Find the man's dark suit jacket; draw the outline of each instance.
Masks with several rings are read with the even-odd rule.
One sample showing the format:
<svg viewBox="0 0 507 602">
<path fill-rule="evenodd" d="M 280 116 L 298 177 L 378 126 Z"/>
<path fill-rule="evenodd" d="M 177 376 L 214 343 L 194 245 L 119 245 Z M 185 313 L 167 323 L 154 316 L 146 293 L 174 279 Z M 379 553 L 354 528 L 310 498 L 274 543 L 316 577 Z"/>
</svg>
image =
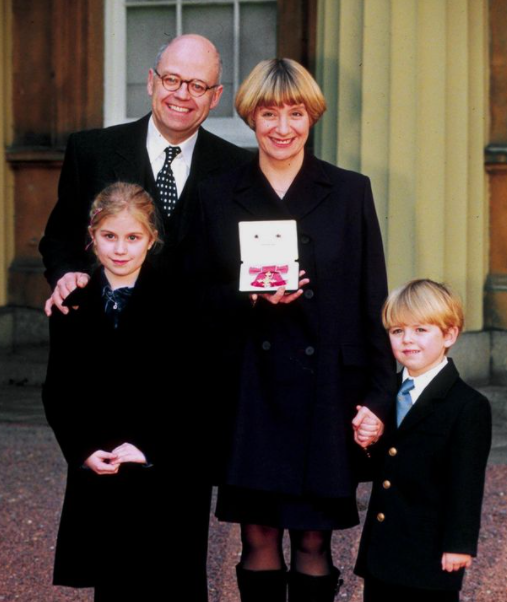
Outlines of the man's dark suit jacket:
<svg viewBox="0 0 507 602">
<path fill-rule="evenodd" d="M 488 400 L 461 380 L 453 362 L 449 358 L 449 363 L 428 385 L 397 429 L 394 414 L 376 452 L 380 463 L 380 469 L 375 480 L 359 551 L 355 572 L 364 577 L 370 576 L 387 583 L 422 589 L 457 590 L 461 588 L 464 570 L 450 573 L 442 571 L 441 559 L 444 552 L 476 555 L 486 466 L 491 440 L 491 412 Z"/>
<path fill-rule="evenodd" d="M 137 121 L 103 129 L 80 132 L 70 136 L 68 143 L 58 189 L 58 201 L 50 216 L 40 247 L 46 269 L 46 277 L 53 288 L 59 278 L 68 272 L 82 271 L 90 273 L 94 262 L 92 253 L 85 251 L 88 239 L 89 210 L 96 195 L 107 186 L 118 181 L 135 183 L 144 187 L 152 196 L 160 208 L 159 198 L 146 147 L 147 130 L 150 114 Z M 164 249 L 161 253 L 176 281 L 194 271 L 192 262 L 194 244 L 199 244 L 199 219 L 197 186 L 210 176 L 225 172 L 248 160 L 252 154 L 200 128 L 192 160 L 190 174 L 171 219 L 164 219 Z"/>
</svg>

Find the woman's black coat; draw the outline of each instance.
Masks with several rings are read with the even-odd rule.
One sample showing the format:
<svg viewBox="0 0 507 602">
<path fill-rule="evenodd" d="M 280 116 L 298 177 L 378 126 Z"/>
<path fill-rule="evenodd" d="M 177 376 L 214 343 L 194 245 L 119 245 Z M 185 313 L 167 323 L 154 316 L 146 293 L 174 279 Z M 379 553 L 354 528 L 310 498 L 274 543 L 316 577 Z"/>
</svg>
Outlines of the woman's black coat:
<svg viewBox="0 0 507 602">
<path fill-rule="evenodd" d="M 365 453 L 352 442 L 352 422 L 357 404 L 364 404 L 381 418 L 385 417 L 395 395 L 395 369 L 386 334 L 381 324 L 380 310 L 387 293 L 385 265 L 381 238 L 368 177 L 336 167 L 307 155 L 302 168 L 282 202 L 276 195 L 261 172 L 257 161 L 201 186 L 201 199 L 209 264 L 208 285 L 209 304 L 215 307 L 213 319 L 216 368 L 235 403 L 225 408 L 232 416 L 232 434 L 224 479 L 228 484 L 297 495 L 304 493 L 324 497 L 353 496 L 356 482 L 355 460 Z M 300 265 L 310 280 L 303 295 L 292 304 L 273 306 L 261 299 L 253 308 L 245 294 L 237 293 L 240 262 L 238 221 L 297 219 Z M 241 371 L 238 384 L 233 378 L 236 365 Z"/>
<path fill-rule="evenodd" d="M 54 578 L 54 584 L 88 587 L 122 574 L 125 579 L 136 570 L 153 579 L 159 568 L 157 555 L 163 534 L 162 476 L 167 465 L 165 442 L 170 439 L 166 419 L 166 405 L 159 382 L 161 375 L 154 343 L 160 332 L 160 297 L 156 280 L 146 265 L 142 270 L 116 331 L 105 317 L 101 274 L 98 270 L 85 288 L 75 291 L 68 299 L 70 305 L 79 305 L 66 316 L 55 310 L 50 320 L 51 345 L 46 383 L 43 389 L 43 400 L 48 421 L 54 431 L 68 464 L 68 480 L 57 543 Z M 146 455 L 149 465 L 124 464 L 117 475 L 98 475 L 82 466 L 89 454 L 99 449 L 110 451 L 123 442 L 133 443 Z"/>
</svg>

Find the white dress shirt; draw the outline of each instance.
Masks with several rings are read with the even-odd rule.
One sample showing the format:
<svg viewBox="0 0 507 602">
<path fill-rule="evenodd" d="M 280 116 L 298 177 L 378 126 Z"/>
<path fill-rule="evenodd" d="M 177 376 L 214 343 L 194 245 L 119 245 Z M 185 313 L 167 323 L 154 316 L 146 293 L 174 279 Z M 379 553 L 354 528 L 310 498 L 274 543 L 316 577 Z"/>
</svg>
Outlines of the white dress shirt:
<svg viewBox="0 0 507 602">
<path fill-rule="evenodd" d="M 414 381 L 414 388 L 410 391 L 410 395 L 413 405 L 416 402 L 424 390 L 441 370 L 447 365 L 448 361 L 445 355 L 444 358 L 438 365 L 419 376 L 415 377 L 409 375 L 407 368 L 403 368 L 402 379 L 402 383 L 408 378 Z"/>
<path fill-rule="evenodd" d="M 171 145 L 164 137 L 157 128 L 151 115 L 149 120 L 146 145 L 149 158 L 155 180 L 163 166 L 166 158 L 165 149 L 169 146 L 179 146 L 182 152 L 174 158 L 171 164 L 171 168 L 174 175 L 178 196 L 180 196 L 187 180 L 190 172 L 192 158 L 195 146 L 197 140 L 198 132 L 196 132 L 190 137 L 178 145 Z"/>
</svg>

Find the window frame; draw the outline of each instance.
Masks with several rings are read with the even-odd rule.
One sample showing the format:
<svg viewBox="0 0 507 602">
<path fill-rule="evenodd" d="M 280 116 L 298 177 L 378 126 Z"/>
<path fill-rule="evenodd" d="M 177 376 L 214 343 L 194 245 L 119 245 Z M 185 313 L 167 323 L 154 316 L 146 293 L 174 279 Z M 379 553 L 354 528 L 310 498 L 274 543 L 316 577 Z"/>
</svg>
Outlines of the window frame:
<svg viewBox="0 0 507 602">
<path fill-rule="evenodd" d="M 125 68 L 127 52 L 127 9 L 129 5 L 128 0 L 109 0 L 105 4 L 105 50 L 104 79 L 104 127 L 137 120 L 127 117 L 127 96 L 125 92 L 127 87 L 126 72 Z M 205 122 L 206 129 L 242 147 L 251 147 L 256 146 L 255 134 L 234 112 L 232 117 L 213 117 L 213 111 Z M 233 76 L 234 96 L 239 84 L 239 19 L 238 3 L 234 2 L 234 24 L 235 32 L 234 39 Z M 139 7 L 169 5 L 176 6 L 176 30 L 179 35 L 182 29 L 182 4 L 174 0 L 170 2 L 143 2 Z M 209 4 L 224 4 L 218 0 Z"/>
<path fill-rule="evenodd" d="M 104 4 L 104 127 L 136 120 L 132 118 L 127 118 L 126 74 L 127 38 L 127 16 L 126 5 L 129 0 L 107 0 Z M 277 56 L 294 58 L 315 73 L 317 14 L 318 0 L 277 0 L 278 14 L 277 39 Z M 240 146 L 253 148 L 257 145 L 254 134 L 234 112 L 233 117 L 214 118 L 212 112 L 205 123 L 206 129 Z M 177 10 L 177 30 L 181 31 L 182 18 L 181 10 Z M 236 59 L 234 68 L 236 72 L 233 80 L 238 81 L 239 63 Z M 145 6 L 155 5 L 160 6 L 161 2 L 145 2 Z M 238 38 L 236 38 L 235 57 L 239 52 Z M 235 20 L 240 15 L 236 12 Z M 215 1 L 220 4 L 220 0 Z"/>
</svg>

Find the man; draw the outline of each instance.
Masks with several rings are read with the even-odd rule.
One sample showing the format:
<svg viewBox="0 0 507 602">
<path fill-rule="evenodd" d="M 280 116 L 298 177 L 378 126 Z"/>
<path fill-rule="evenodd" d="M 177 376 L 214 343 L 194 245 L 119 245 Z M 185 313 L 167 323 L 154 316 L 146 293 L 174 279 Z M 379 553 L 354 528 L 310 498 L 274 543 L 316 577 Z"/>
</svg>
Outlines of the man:
<svg viewBox="0 0 507 602">
<path fill-rule="evenodd" d="M 140 184 L 150 192 L 160 207 L 164 220 L 165 256 L 171 256 L 171 265 L 183 260 L 197 220 L 197 188 L 200 181 L 213 174 L 228 170 L 249 159 L 249 153 L 213 135 L 200 127 L 212 109 L 218 105 L 223 89 L 220 83 L 220 57 L 214 45 L 206 38 L 196 35 L 185 35 L 177 38 L 162 48 L 157 58 L 155 68 L 149 70 L 147 90 L 152 100 L 152 113 L 133 123 L 70 135 L 60 180 L 58 201 L 49 219 L 40 247 L 46 269 L 46 277 L 54 290 L 45 307 L 48 316 L 55 304 L 64 314 L 70 310 L 62 306 L 62 301 L 77 286 L 83 286 L 87 283 L 90 266 L 90 254 L 86 253 L 88 213 L 93 198 L 108 184 L 121 180 Z M 171 212 L 164 211 L 156 180 L 165 163 L 165 149 L 169 145 L 182 149 L 171 164 L 179 198 Z M 195 82 L 201 83 L 205 89 L 202 95 L 196 96 Z"/>
<path fill-rule="evenodd" d="M 116 180 L 138 183 L 149 191 L 159 208 L 163 223 L 164 250 L 160 259 L 161 277 L 174 293 L 174 297 L 182 296 L 186 286 L 198 272 L 199 218 L 197 190 L 199 183 L 211 175 L 225 171 L 247 160 L 251 154 L 200 128 L 210 111 L 218 105 L 223 89 L 220 83 L 220 58 L 214 44 L 199 35 L 184 35 L 175 39 L 160 50 L 155 67 L 149 70 L 147 89 L 152 101 L 152 112 L 137 122 L 70 135 L 59 184 L 58 201 L 50 216 L 40 247 L 46 269 L 45 274 L 54 291 L 44 307 L 48 316 L 56 308 L 66 314 L 70 310 L 61 304 L 73 289 L 87 285 L 94 257 L 85 250 L 88 240 L 87 230 L 90 206 L 97 193 Z M 203 398 L 195 388 L 184 400 L 174 398 L 176 384 L 167 382 L 168 399 L 161 399 L 161 403 L 167 403 L 171 433 L 176 434 L 175 425 L 181 424 L 182 446 L 167 431 L 169 484 L 173 486 L 174 507 L 167 509 L 167 520 L 157 537 L 167 545 L 167 572 L 168 596 L 171 589 L 171 576 L 178 578 L 178 588 L 186 590 L 188 601 L 199 602 L 207 599 L 206 576 L 207 536 L 211 489 L 204 470 L 191 456 L 204 463 L 206 408 L 194 419 L 200 408 L 197 404 Z M 187 384 L 191 387 L 200 373 L 200 364 L 182 339 L 180 325 L 196 319 L 196 311 L 191 299 L 178 305 L 174 317 L 168 316 L 167 323 L 175 328 L 166 336 L 160 335 L 162 346 L 174 355 L 175 346 L 184 359 Z M 189 424 L 192 428 L 192 437 L 184 435 Z M 147 377 L 164 378 L 163 374 L 156 373 Z M 112 350 L 114 354 L 129 350 Z"/>
</svg>

